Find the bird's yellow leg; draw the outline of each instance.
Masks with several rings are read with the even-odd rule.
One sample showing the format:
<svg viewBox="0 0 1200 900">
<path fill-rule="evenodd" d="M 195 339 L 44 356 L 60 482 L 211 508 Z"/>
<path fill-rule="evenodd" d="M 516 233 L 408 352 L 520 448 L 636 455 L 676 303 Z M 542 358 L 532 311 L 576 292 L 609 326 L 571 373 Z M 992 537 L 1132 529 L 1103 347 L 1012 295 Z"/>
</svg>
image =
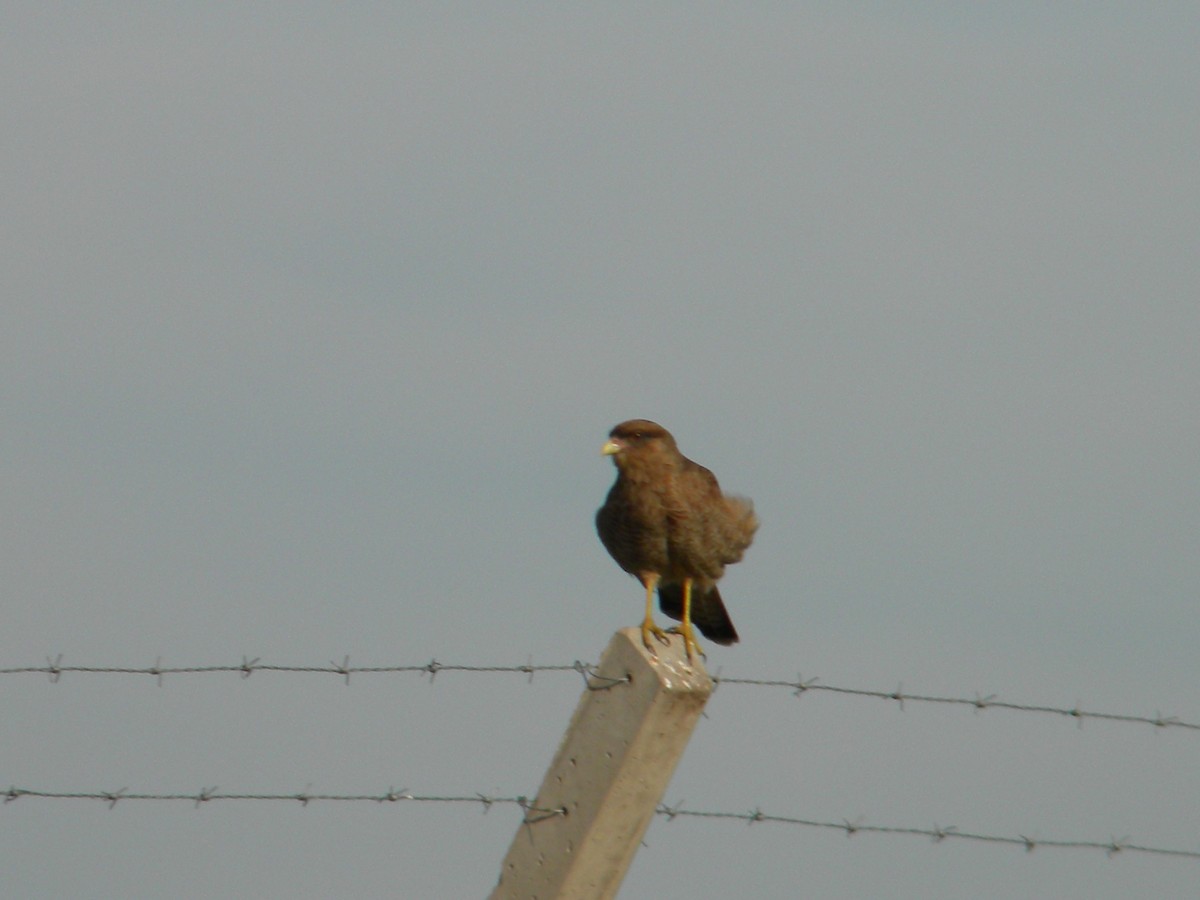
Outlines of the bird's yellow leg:
<svg viewBox="0 0 1200 900">
<path fill-rule="evenodd" d="M 689 663 L 694 661 L 694 655 L 698 654 L 703 658 L 707 658 L 695 638 L 691 620 L 691 602 L 693 579 L 685 577 L 683 585 L 683 615 L 681 625 L 669 630 L 673 633 L 679 634 L 683 637 L 686 652 Z"/>
<path fill-rule="evenodd" d="M 660 577 L 656 575 L 647 575 L 642 579 L 646 589 L 646 606 L 644 619 L 641 625 L 642 638 L 644 646 L 653 653 L 656 651 L 651 641 L 651 634 L 664 644 L 669 643 L 669 639 L 666 634 L 653 620 L 652 615 L 654 596 Z"/>
</svg>

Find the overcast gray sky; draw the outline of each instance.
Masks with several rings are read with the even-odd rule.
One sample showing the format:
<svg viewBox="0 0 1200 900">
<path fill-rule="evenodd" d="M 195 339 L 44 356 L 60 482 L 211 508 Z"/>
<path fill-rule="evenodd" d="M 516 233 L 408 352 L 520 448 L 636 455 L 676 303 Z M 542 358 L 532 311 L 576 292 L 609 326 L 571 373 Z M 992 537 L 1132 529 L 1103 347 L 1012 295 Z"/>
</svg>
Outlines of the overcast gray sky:
<svg viewBox="0 0 1200 900">
<path fill-rule="evenodd" d="M 0 334 L 0 481 L 5 572 L 0 664 L 163 665 L 286 664 L 554 663 L 596 659 L 614 630 L 639 620 L 640 590 L 602 551 L 591 522 L 614 473 L 598 449 L 612 424 L 637 415 L 660 421 L 731 490 L 754 498 L 763 528 L 722 589 L 743 643 L 709 650 L 709 668 L 722 674 L 971 697 L 1200 720 L 1200 478 L 1200 118 L 1200 14 L 1194 4 L 458 5 L 10 4 L 0 36 L 4 321 Z M 354 678 L 266 673 L 175 677 L 10 675 L 0 678 L 0 785 L 54 791 L 380 792 L 534 794 L 580 692 L 577 675 L 364 675 Z M 728 685 L 716 693 L 665 798 L 692 808 L 1062 839 L 1113 840 L 1200 851 L 1200 739 L 1195 731 L 882 701 Z M 0 810 L 5 897 L 476 897 L 490 891 L 520 812 L 449 805 L 104 803 L 23 798 Z M 653 822 L 621 896 L 1105 898 L 1194 896 L 1200 862 L 1091 851 L 1039 849 L 683 819 Z"/>
</svg>

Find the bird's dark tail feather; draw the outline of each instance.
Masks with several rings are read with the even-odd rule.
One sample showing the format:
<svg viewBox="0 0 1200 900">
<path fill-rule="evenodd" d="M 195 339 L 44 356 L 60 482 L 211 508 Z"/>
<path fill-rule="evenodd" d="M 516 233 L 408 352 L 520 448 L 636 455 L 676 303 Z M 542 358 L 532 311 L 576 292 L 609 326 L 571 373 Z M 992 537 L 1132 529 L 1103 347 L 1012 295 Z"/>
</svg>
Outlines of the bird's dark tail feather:
<svg viewBox="0 0 1200 900">
<path fill-rule="evenodd" d="M 738 642 L 739 638 L 732 622 L 728 615 L 718 590 L 715 586 L 704 592 L 693 587 L 691 615 L 692 622 L 704 636 L 716 643 L 723 645 L 730 645 Z M 660 608 L 664 614 L 676 620 L 682 620 L 683 612 L 683 585 L 673 583 L 659 586 L 658 591 Z"/>
</svg>

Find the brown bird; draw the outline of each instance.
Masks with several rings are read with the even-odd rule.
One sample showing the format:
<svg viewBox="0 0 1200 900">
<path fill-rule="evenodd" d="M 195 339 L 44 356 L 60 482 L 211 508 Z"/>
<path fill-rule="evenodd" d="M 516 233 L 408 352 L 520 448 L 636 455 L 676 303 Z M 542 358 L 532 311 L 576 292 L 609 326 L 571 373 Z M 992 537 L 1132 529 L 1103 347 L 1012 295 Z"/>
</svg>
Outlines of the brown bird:
<svg viewBox="0 0 1200 900">
<path fill-rule="evenodd" d="M 682 635 L 689 660 L 700 650 L 692 629 L 693 622 L 707 638 L 725 646 L 739 641 L 716 586 L 727 565 L 740 561 L 759 524 L 749 499 L 723 495 L 714 474 L 681 454 L 671 433 L 654 422 L 635 418 L 613 428 L 601 452 L 612 457 L 619 473 L 595 519 L 601 541 L 621 568 L 638 578 L 646 589 L 646 613 L 641 627 L 644 646 L 653 651 L 650 635 L 666 643 L 666 634 L 652 619 L 653 596 L 657 589 L 662 612 L 682 623 L 671 631 Z"/>
</svg>

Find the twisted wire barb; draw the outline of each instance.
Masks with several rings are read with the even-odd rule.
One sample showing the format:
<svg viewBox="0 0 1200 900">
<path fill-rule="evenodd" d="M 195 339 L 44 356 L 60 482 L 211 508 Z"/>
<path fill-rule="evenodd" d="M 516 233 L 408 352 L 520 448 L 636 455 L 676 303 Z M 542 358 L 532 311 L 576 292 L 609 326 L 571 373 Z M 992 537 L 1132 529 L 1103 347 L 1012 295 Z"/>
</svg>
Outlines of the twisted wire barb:
<svg viewBox="0 0 1200 900">
<path fill-rule="evenodd" d="M 440 673 L 497 674 L 525 674 L 531 683 L 536 672 L 576 672 L 590 690 L 605 690 L 622 683 L 626 680 L 599 675 L 592 664 L 578 661 L 568 664 L 476 665 L 442 663 L 435 658 L 426 663 L 377 666 L 351 666 L 349 656 L 324 666 L 270 664 L 257 657 L 243 657 L 240 664 L 171 667 L 163 666 L 160 656 L 152 667 L 65 665 L 61 654 L 54 658 L 47 657 L 45 665 L 0 668 L 0 675 L 39 674 L 48 676 L 51 682 L 58 683 L 64 674 L 105 675 L 141 675 L 154 677 L 160 687 L 165 676 L 232 673 L 248 679 L 254 672 L 330 674 L 342 677 L 348 686 L 351 675 L 413 673 L 428 677 L 432 683 Z M 903 710 L 906 703 L 940 704 L 966 707 L 976 711 L 999 709 L 1017 712 L 1051 714 L 1075 719 L 1081 726 L 1086 719 L 1151 725 L 1160 729 L 1170 728 L 1200 731 L 1200 724 L 1157 713 L 1152 716 L 1085 710 L 1079 702 L 1070 708 L 1001 700 L 994 694 L 969 697 L 940 696 L 905 692 L 902 684 L 894 690 L 862 689 L 822 683 L 816 678 L 789 680 L 723 676 L 719 674 L 712 676 L 715 686 L 728 685 L 787 688 L 797 697 L 813 692 L 873 698 L 894 702 Z"/>
</svg>

